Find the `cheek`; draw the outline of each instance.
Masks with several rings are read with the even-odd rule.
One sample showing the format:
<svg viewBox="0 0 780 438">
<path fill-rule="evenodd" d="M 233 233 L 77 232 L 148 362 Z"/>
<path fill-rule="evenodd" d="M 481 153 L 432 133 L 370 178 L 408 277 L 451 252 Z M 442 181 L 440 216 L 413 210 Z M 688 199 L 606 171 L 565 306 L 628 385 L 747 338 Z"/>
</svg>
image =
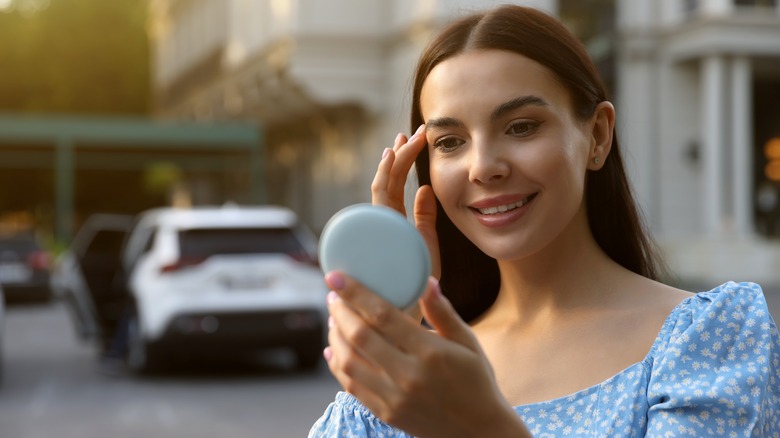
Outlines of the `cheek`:
<svg viewBox="0 0 780 438">
<path fill-rule="evenodd" d="M 436 196 L 440 201 L 448 195 L 446 188 L 451 184 L 447 184 L 448 178 L 448 170 L 445 166 L 441 166 L 438 162 L 431 160 L 429 169 L 430 175 L 431 185 Z"/>
<path fill-rule="evenodd" d="M 444 209 L 449 213 L 453 208 L 457 206 L 458 198 L 463 189 L 464 183 L 467 183 L 467 176 L 463 176 L 457 165 L 452 162 L 432 159 L 430 163 L 430 173 L 431 185 L 434 193 Z"/>
</svg>

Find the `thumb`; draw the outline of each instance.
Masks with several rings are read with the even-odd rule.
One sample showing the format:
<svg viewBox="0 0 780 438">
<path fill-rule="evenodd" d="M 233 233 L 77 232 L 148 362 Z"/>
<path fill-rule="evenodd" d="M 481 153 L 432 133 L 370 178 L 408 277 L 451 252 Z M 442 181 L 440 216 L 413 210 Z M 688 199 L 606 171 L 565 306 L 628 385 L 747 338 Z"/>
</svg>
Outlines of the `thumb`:
<svg viewBox="0 0 780 438">
<path fill-rule="evenodd" d="M 440 278 L 441 274 L 438 238 L 436 230 L 436 224 L 437 208 L 436 199 L 431 185 L 423 185 L 418 190 L 415 197 L 414 206 L 414 217 L 415 225 L 417 229 L 423 237 L 428 248 L 431 259 L 432 275 L 436 278 Z"/>
<path fill-rule="evenodd" d="M 459 316 L 449 301 L 442 293 L 438 281 L 434 277 L 430 277 L 428 283 L 428 287 L 419 302 L 422 313 L 425 319 L 437 333 L 443 337 L 465 346 L 474 351 L 481 351 L 478 341 L 467 324 Z"/>
</svg>

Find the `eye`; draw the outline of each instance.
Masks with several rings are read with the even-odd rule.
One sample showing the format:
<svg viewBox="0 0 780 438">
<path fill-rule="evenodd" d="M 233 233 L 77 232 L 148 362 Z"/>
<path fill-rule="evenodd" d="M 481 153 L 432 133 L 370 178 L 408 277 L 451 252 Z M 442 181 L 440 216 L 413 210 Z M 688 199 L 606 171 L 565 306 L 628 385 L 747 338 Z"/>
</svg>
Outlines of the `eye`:
<svg viewBox="0 0 780 438">
<path fill-rule="evenodd" d="M 519 120 L 511 123 L 508 127 L 506 131 L 507 134 L 519 137 L 523 137 L 528 136 L 534 133 L 539 127 L 541 123 L 531 120 Z"/>
<path fill-rule="evenodd" d="M 443 152 L 450 152 L 456 149 L 464 143 L 461 139 L 451 136 L 447 136 L 436 140 L 432 145 L 434 149 Z"/>
</svg>

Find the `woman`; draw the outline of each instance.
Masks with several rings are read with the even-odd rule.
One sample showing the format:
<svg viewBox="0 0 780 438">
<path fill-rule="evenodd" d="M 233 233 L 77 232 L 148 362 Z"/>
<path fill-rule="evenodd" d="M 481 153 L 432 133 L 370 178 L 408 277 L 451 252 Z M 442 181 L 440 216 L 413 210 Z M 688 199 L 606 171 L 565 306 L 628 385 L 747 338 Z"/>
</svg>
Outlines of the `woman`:
<svg viewBox="0 0 780 438">
<path fill-rule="evenodd" d="M 419 324 L 419 318 L 395 309 L 340 271 L 328 273 L 330 323 L 329 346 L 324 353 L 330 369 L 347 392 L 340 393 L 310 432 L 310 436 L 692 436 L 708 435 L 779 436 L 780 425 L 780 339 L 758 285 L 729 283 L 698 296 L 657 282 L 660 264 L 644 231 L 626 179 L 615 134 L 615 111 L 583 46 L 554 18 L 530 8 L 506 6 L 459 20 L 442 31 L 423 52 L 417 68 L 412 105 L 412 126 L 421 126 L 409 140 L 400 134 L 381 159 L 372 188 L 373 203 L 391 206 L 403 214 L 403 185 L 414 160 L 421 186 L 415 198 L 414 218 L 431 251 L 434 273 L 418 307 L 432 331 Z"/>
</svg>

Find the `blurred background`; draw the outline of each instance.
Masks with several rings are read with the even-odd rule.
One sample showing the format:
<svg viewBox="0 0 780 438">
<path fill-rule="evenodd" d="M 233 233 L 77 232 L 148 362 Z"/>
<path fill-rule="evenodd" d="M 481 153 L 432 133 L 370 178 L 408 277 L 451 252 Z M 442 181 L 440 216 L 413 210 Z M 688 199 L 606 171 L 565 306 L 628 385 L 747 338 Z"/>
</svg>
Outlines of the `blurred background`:
<svg viewBox="0 0 780 438">
<path fill-rule="evenodd" d="M 339 389 L 322 364 L 304 371 L 286 365 L 284 357 L 237 369 L 190 369 L 151 377 L 105 367 L 101 348 L 78 337 L 62 281 L 71 256 L 79 273 L 78 233 L 96 213 L 132 217 L 150 209 L 167 206 L 280 205 L 292 210 L 302 225 L 317 235 L 332 214 L 351 203 L 370 201 L 369 187 L 378 159 L 398 131 L 409 133 L 408 109 L 411 77 L 419 51 L 435 31 L 459 14 L 508 1 L 479 0 L 0 0 L 0 282 L 7 300 L 0 332 L 4 381 L 0 393 L 0 435 L 9 437 L 130 436 L 302 436 Z M 618 131 L 634 188 L 648 224 L 671 268 L 669 282 L 701 292 L 728 280 L 761 282 L 774 315 L 780 315 L 780 3 L 776 0 L 539 0 L 512 2 L 538 7 L 560 17 L 586 44 L 612 94 L 618 113 Z M 122 326 L 121 312 L 112 319 L 112 332 Z"/>
</svg>

